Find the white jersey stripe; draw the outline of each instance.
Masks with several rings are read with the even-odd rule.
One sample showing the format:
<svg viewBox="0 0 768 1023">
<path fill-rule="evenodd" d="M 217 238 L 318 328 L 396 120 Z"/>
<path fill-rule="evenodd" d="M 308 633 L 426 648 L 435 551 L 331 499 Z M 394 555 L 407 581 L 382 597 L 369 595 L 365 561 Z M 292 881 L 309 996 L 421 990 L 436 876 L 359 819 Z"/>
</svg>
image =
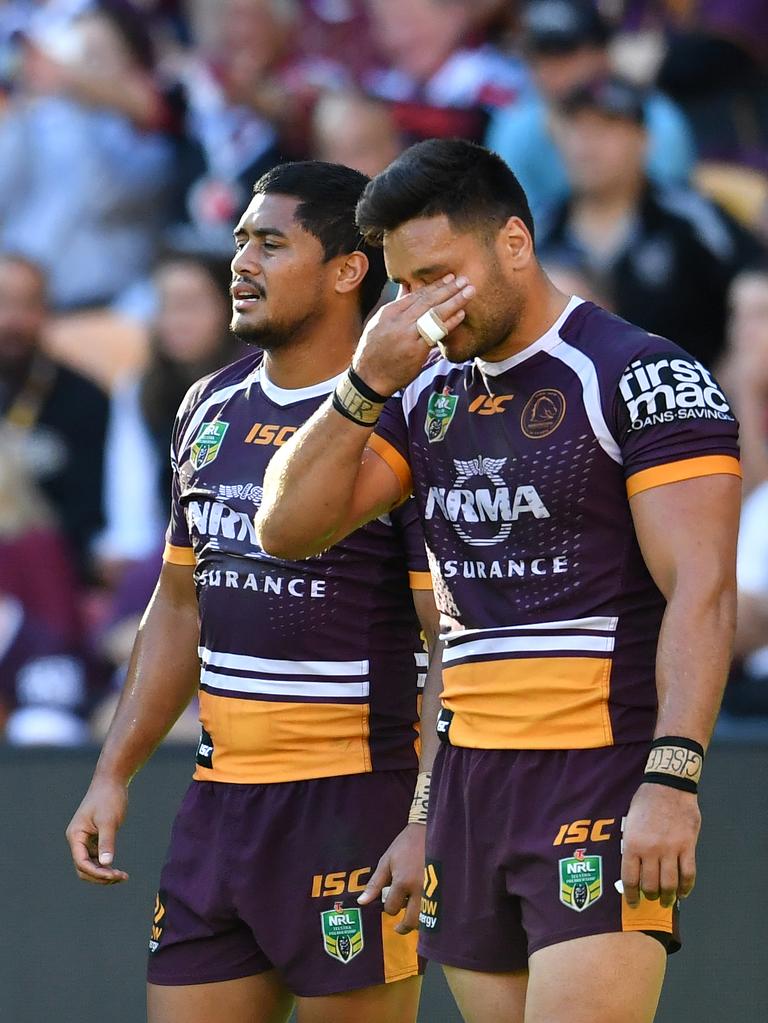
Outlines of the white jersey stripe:
<svg viewBox="0 0 768 1023">
<path fill-rule="evenodd" d="M 510 633 L 523 630 L 547 631 L 562 630 L 581 630 L 614 632 L 618 624 L 618 617 L 608 617 L 594 616 L 586 618 L 532 623 L 483 629 L 475 629 L 459 630 L 445 634 L 441 637 L 448 644 L 462 640 L 466 637 L 479 637 L 501 633 Z"/>
<path fill-rule="evenodd" d="M 201 673 L 201 684 L 211 688 L 251 694 L 309 697 L 369 697 L 369 681 L 341 682 L 312 682 L 278 681 L 255 678 L 249 679 L 211 671 L 205 670 Z"/>
<path fill-rule="evenodd" d="M 577 375 L 581 383 L 585 410 L 596 439 L 608 456 L 617 463 L 624 464 L 620 448 L 608 427 L 603 414 L 598 378 L 595 364 L 588 356 L 564 341 L 550 350 L 550 356 L 558 359 L 570 367 Z"/>
<path fill-rule="evenodd" d="M 225 387 L 213 392 L 207 399 L 198 406 L 189 421 L 181 442 L 179 450 L 176 454 L 178 458 L 193 438 L 198 427 L 202 422 L 209 409 L 218 404 L 223 404 L 234 394 L 241 390 L 247 389 L 254 380 L 254 374 L 250 374 L 240 383 Z"/>
<path fill-rule="evenodd" d="M 364 677 L 369 673 L 370 665 L 368 660 L 336 661 L 317 660 L 305 661 L 263 658 L 213 651 L 201 646 L 197 650 L 204 664 L 214 667 L 221 667 L 256 673 L 263 672 L 272 674 L 303 675 Z"/>
<path fill-rule="evenodd" d="M 613 651 L 615 641 L 613 637 L 580 636 L 530 636 L 528 637 L 503 637 L 492 639 L 482 639 L 452 648 L 446 648 L 443 655 L 443 663 L 448 664 L 473 656 L 487 656 L 506 653 L 530 653 L 534 655 L 539 652 L 546 651 L 579 652 L 586 651 L 609 654 Z"/>
</svg>

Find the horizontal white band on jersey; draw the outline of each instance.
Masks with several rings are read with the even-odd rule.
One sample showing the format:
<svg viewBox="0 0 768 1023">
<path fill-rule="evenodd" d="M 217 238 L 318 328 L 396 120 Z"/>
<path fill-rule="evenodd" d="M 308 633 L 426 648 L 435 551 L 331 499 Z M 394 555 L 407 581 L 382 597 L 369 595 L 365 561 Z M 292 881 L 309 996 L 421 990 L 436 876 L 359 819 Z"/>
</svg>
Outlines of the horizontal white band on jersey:
<svg viewBox="0 0 768 1023">
<path fill-rule="evenodd" d="M 443 664 L 447 667 L 473 657 L 492 659 L 508 654 L 536 656 L 545 653 L 559 652 L 563 654 L 608 656 L 613 652 L 615 644 L 615 632 L 618 622 L 618 618 L 594 616 L 589 618 L 546 622 L 496 628 L 459 631 L 444 635 Z"/>
<path fill-rule="evenodd" d="M 198 649 L 199 656 L 204 665 L 260 674 L 292 675 L 349 676 L 365 677 L 369 673 L 370 663 L 367 659 L 346 661 L 317 660 L 305 661 L 265 658 L 214 651 L 200 645 Z"/>
<path fill-rule="evenodd" d="M 269 680 L 261 678 L 251 678 L 221 673 L 203 669 L 200 680 L 201 684 L 208 688 L 247 694 L 306 697 L 343 698 L 368 698 L 370 687 L 369 681 L 317 681 Z"/>
</svg>

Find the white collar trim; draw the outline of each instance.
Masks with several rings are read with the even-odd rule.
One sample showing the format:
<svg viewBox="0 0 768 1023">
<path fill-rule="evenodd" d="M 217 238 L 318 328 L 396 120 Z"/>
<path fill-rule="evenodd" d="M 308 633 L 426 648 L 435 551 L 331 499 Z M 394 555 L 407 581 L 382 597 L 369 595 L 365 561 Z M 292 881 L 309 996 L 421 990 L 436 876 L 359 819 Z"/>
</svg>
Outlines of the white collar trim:
<svg viewBox="0 0 768 1023">
<path fill-rule="evenodd" d="M 263 362 L 258 368 L 258 381 L 264 394 L 276 404 L 282 406 L 286 406 L 312 398 L 325 396 L 334 390 L 345 371 L 329 379 L 307 387 L 292 389 L 281 388 L 272 382 L 267 375 Z"/>
<path fill-rule="evenodd" d="M 505 360 L 497 362 L 490 362 L 477 358 L 475 362 L 483 374 L 490 376 L 498 376 L 540 352 L 550 350 L 561 342 L 560 329 L 571 314 L 584 300 L 577 296 L 572 296 L 560 316 L 544 334 L 521 351 Z"/>
</svg>

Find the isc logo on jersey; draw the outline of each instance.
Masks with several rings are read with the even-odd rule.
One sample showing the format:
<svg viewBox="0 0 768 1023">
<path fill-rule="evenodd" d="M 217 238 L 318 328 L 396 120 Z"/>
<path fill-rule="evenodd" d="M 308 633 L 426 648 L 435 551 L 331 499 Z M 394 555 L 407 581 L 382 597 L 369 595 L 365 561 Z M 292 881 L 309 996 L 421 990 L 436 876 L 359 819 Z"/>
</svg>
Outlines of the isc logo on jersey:
<svg viewBox="0 0 768 1023">
<path fill-rule="evenodd" d="M 725 396 L 707 369 L 693 359 L 648 357 L 633 361 L 620 379 L 619 388 L 627 407 L 632 431 L 650 426 L 679 420 L 704 418 L 733 421 L 733 416 Z"/>
<path fill-rule="evenodd" d="M 430 486 L 424 515 L 428 521 L 439 514 L 450 522 L 463 541 L 472 546 L 492 546 L 509 538 L 514 522 L 524 515 L 531 515 L 537 519 L 550 518 L 550 513 L 533 485 L 507 486 L 502 473 L 508 458 L 491 459 L 481 456 L 468 460 L 453 459 L 457 477 L 452 488 Z"/>
</svg>

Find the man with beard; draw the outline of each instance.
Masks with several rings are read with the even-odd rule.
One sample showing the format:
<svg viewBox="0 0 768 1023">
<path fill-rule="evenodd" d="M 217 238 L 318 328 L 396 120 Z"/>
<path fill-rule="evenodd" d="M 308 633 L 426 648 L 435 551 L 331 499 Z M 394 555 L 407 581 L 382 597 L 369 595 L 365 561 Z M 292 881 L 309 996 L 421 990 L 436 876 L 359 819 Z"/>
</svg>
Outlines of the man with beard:
<svg viewBox="0 0 768 1023">
<path fill-rule="evenodd" d="M 150 1023 L 209 1023 L 279 1023 L 288 1017 L 295 997 L 301 1023 L 415 1020 L 420 984 L 415 944 L 416 898 L 403 917 L 404 892 L 418 889 L 423 867 L 423 826 L 407 823 L 416 780 L 417 685 L 426 661 L 418 626 L 432 639 L 437 625 L 423 542 L 412 501 L 371 523 L 313 562 L 294 564 L 267 557 L 256 544 L 253 520 L 268 459 L 330 394 L 348 365 L 364 319 L 378 300 L 385 277 L 381 255 L 361 242 L 353 212 L 368 178 L 339 165 L 312 162 L 280 166 L 261 178 L 235 232 L 236 253 L 232 262 L 233 332 L 261 350 L 198 382 L 183 401 L 172 438 L 172 504 L 164 567 L 139 632 L 123 694 L 90 787 L 67 832 L 75 865 L 81 879 L 105 886 L 128 878 L 113 865 L 115 834 L 125 814 L 128 783 L 181 712 L 199 681 L 202 728 L 193 782 L 177 817 L 151 926 L 148 999 Z M 356 902 L 379 860 L 397 837 L 388 856 L 393 882 L 389 898 L 360 908 Z"/>
<path fill-rule="evenodd" d="M 43 339 L 48 314 L 44 271 L 24 257 L 6 252 L 0 255 L 0 426 L 5 427 L 5 442 L 14 443 L 25 469 L 39 487 L 54 511 L 82 575 L 86 574 L 90 544 L 103 524 L 102 498 L 103 452 L 108 416 L 108 398 L 96 384 L 57 362 L 44 350 Z"/>
<path fill-rule="evenodd" d="M 525 194 L 509 168 L 491 152 L 458 140 L 431 140 L 408 150 L 367 186 L 356 219 L 365 239 L 382 242 L 389 274 L 404 293 L 368 325 L 349 370 L 333 396 L 273 459 L 256 528 L 264 550 L 278 557 L 306 557 L 343 538 L 350 528 L 397 505 L 413 488 L 423 521 L 438 608 L 444 615 L 443 704 L 427 828 L 421 954 L 442 963 L 467 1023 L 650 1023 L 654 1016 L 668 953 L 677 949 L 676 903 L 693 889 L 698 822 L 697 783 L 726 679 L 735 615 L 735 555 L 740 488 L 736 421 L 709 371 L 679 347 L 554 288 L 536 259 L 531 216 Z"/>
</svg>

